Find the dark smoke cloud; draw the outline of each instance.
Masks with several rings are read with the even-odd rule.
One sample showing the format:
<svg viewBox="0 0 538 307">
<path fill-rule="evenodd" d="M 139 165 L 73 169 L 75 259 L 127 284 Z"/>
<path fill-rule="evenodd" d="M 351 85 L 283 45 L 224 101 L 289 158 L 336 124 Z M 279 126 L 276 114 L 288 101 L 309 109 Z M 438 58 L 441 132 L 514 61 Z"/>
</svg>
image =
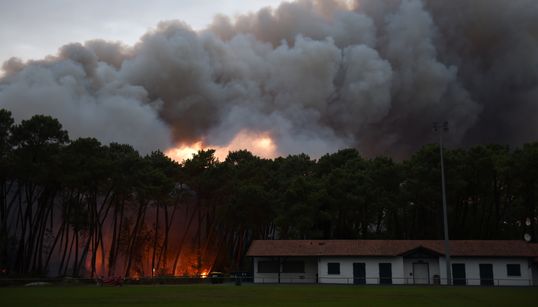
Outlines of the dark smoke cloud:
<svg viewBox="0 0 538 307">
<path fill-rule="evenodd" d="M 450 1 L 380 0 L 303 0 L 283 4 L 275 9 L 268 8 L 232 19 L 218 15 L 206 30 L 195 32 L 189 26 L 178 21 L 163 22 L 147 33 L 133 47 L 100 40 L 63 46 L 56 57 L 25 63 L 13 58 L 4 64 L 5 77 L 0 80 L 0 107 L 11 109 L 18 120 L 39 113 L 51 114 L 61 120 L 73 136 L 95 136 L 106 142 L 116 141 L 130 143 L 145 153 L 157 148 L 166 149 L 174 143 L 187 143 L 202 139 L 211 145 L 226 145 L 239 131 L 270 132 L 282 154 L 305 152 L 315 156 L 344 147 L 356 146 L 366 154 L 388 154 L 402 156 L 432 140 L 432 121 L 450 121 L 449 142 L 456 146 L 488 142 L 515 144 L 538 139 L 538 126 L 533 119 L 538 112 L 538 2 L 531 0 L 454 0 Z"/>
</svg>

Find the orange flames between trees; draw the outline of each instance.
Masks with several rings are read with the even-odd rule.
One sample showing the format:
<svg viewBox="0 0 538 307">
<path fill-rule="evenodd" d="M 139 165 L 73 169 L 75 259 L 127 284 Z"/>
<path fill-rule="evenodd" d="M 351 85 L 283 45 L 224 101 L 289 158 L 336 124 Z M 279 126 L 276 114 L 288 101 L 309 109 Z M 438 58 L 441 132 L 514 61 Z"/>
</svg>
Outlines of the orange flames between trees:
<svg viewBox="0 0 538 307">
<path fill-rule="evenodd" d="M 4 254 L 0 256 L 0 261 L 7 264 L 6 271 L 13 275 L 38 274 L 51 276 L 143 278 L 161 276 L 206 276 L 213 269 L 228 272 L 240 270 L 247 243 L 254 237 L 265 237 L 274 229 L 263 209 L 251 216 L 262 216 L 253 223 L 247 211 L 257 209 L 251 203 L 262 204 L 266 196 L 258 187 L 238 190 L 242 182 L 251 179 L 232 176 L 237 171 L 230 168 L 223 172 L 212 151 L 198 151 L 196 155 L 180 164 L 158 151 L 142 157 L 132 146 L 114 143 L 104 146 L 94 139 L 78 139 L 70 142 L 58 122 L 49 117 L 37 116 L 23 123 L 20 129 L 30 130 L 45 124 L 57 130 L 50 139 L 40 140 L 38 148 L 24 145 L 13 149 L 13 157 L 21 157 L 13 167 L 22 169 L 22 165 L 32 164 L 22 174 L 3 183 L 6 190 L 4 204 L 18 204 L 6 208 L 3 224 L 8 233 L 9 244 L 4 244 Z M 260 132 L 240 131 L 227 146 L 217 147 L 216 158 L 224 160 L 229 151 L 236 151 L 229 158 L 236 159 L 248 154 L 238 150 L 246 148 L 256 155 L 268 158 L 279 155 L 272 134 Z M 202 141 L 170 150 L 168 154 L 178 160 L 183 160 L 195 151 L 212 145 Z M 42 153 L 37 161 L 29 162 L 26 157 L 34 156 L 34 152 Z M 253 161 L 263 164 L 270 161 L 252 157 Z M 48 180 L 53 177 L 55 184 L 48 184 Z"/>
<path fill-rule="evenodd" d="M 155 211 L 150 214 L 149 220 L 154 220 L 152 225 L 145 220 L 137 237 L 130 242 L 129 236 L 136 232 L 129 227 L 137 228 L 129 223 L 124 224 L 125 229 L 121 230 L 123 234 L 114 234 L 112 230 L 105 230 L 103 240 L 94 253 L 90 249 L 90 253 L 95 255 L 95 259 L 87 257 L 85 263 L 85 269 L 91 275 L 108 276 L 125 272 L 133 279 L 162 276 L 196 276 L 205 278 L 214 267 L 218 254 L 217 245 L 214 233 L 203 233 L 202 225 L 204 221 L 199 219 L 205 213 L 192 211 L 197 209 L 187 205 L 181 215 L 181 221 L 176 225 L 184 225 L 176 228 L 164 219 L 171 214 L 174 215 L 175 211 L 180 209 L 174 208 L 172 212 L 162 212 L 168 208 L 155 207 Z M 229 152 L 246 149 L 254 154 L 264 158 L 273 158 L 279 155 L 276 145 L 271 135 L 266 132 L 259 133 L 241 130 L 227 146 L 215 146 L 200 141 L 190 144 L 183 144 L 168 150 L 165 154 L 170 158 L 178 162 L 182 162 L 190 158 L 199 151 L 208 148 L 215 149 L 215 157 L 222 161 L 226 159 Z M 118 249 L 116 258 L 111 256 L 110 250 Z M 113 242 L 120 242 L 117 246 L 113 246 Z"/>
<path fill-rule="evenodd" d="M 163 276 L 190 277 L 207 277 L 215 264 L 217 255 L 215 240 L 206 234 L 200 233 L 203 229 L 193 222 L 198 214 L 194 213 L 191 217 L 191 221 L 186 221 L 183 217 L 174 221 L 177 227 L 168 228 L 169 234 L 165 233 L 165 225 L 149 225 L 149 221 L 144 222 L 143 230 L 133 241 L 134 246 L 129 253 L 128 237 L 133 235 L 128 226 L 123 230 L 124 234 L 119 237 L 119 249 L 118 257 L 111 257 L 110 251 L 114 249 L 113 244 L 114 240 L 112 234 L 105 230 L 103 241 L 97 248 L 95 253 L 90 249 L 88 254 L 95 254 L 94 260 L 90 257 L 86 257 L 85 264 L 86 276 L 107 276 L 124 275 L 134 279 Z M 148 220 L 156 218 L 150 216 Z"/>
<path fill-rule="evenodd" d="M 183 251 L 181 251 L 179 260 L 174 269 L 174 260 L 167 263 L 153 263 L 152 259 L 153 249 L 147 248 L 139 252 L 135 257 L 135 264 L 133 265 L 129 274 L 127 274 L 130 278 L 135 279 L 164 276 L 187 277 L 200 277 L 205 278 L 212 271 L 216 258 L 216 254 L 207 252 L 203 254 L 204 251 L 196 248 L 191 248 L 183 247 Z M 109 270 L 110 264 L 106 256 L 104 256 L 100 247 L 96 255 L 94 275 L 99 276 L 124 275 L 123 274 L 113 273 Z M 92 266 L 91 258 L 87 257 L 85 263 L 85 268 L 87 272 L 92 272 Z M 175 258 L 175 251 L 169 251 L 167 255 L 168 260 Z M 118 262 L 119 266 L 125 268 L 125 263 Z M 157 253 L 162 252 L 159 249 Z"/>
<path fill-rule="evenodd" d="M 121 218 L 115 221 L 115 214 L 109 216 L 105 221 L 108 226 L 103 228 L 102 240 L 95 245 L 90 242 L 89 255 L 96 255 L 86 257 L 83 275 L 90 276 L 126 276 L 134 279 L 163 276 L 194 277 L 206 277 L 216 264 L 219 248 L 217 232 L 213 227 L 210 211 L 192 198 L 186 197 L 181 201 L 170 203 L 160 203 L 156 201 L 147 205 L 144 209 L 144 214 L 135 218 L 132 210 Z"/>
</svg>

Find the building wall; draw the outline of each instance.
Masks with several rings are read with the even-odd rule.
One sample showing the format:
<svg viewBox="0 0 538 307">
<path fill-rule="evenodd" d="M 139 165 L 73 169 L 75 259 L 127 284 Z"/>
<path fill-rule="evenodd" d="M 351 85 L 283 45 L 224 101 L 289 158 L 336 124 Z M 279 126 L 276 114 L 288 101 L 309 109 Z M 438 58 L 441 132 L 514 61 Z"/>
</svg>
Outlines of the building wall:
<svg viewBox="0 0 538 307">
<path fill-rule="evenodd" d="M 531 266 L 531 273 L 533 286 L 538 286 L 538 263 L 532 263 Z"/>
<path fill-rule="evenodd" d="M 413 264 L 422 262 L 423 263 L 427 263 L 429 268 L 429 283 L 434 285 L 434 276 L 440 276 L 439 262 L 439 258 L 404 258 L 403 263 L 404 261 L 404 268 L 405 284 L 414 284 L 415 280 L 413 274 Z"/>
<path fill-rule="evenodd" d="M 444 257 L 434 258 L 422 258 L 414 259 L 399 257 L 318 257 L 287 257 L 291 260 L 301 260 L 305 262 L 305 273 L 280 273 L 280 283 L 308 283 L 353 284 L 353 263 L 365 263 L 366 275 L 366 284 L 379 284 L 379 263 L 392 263 L 392 284 L 413 284 L 413 262 L 423 261 L 429 264 L 430 283 L 434 283 L 434 276 L 439 274 L 442 284 L 446 285 L 446 266 Z M 474 258 L 452 257 L 452 263 L 465 263 L 467 285 L 480 285 L 480 279 L 479 264 L 492 264 L 495 286 L 523 286 L 538 285 L 533 280 L 532 264 L 525 258 Z M 273 258 L 254 257 L 253 261 L 254 269 L 254 283 L 278 283 L 278 273 L 259 273 L 257 263 L 261 260 L 269 260 Z M 521 276 L 515 277 L 507 275 L 506 264 L 520 264 Z M 330 261 L 340 263 L 340 275 L 329 275 L 327 265 Z"/>
<path fill-rule="evenodd" d="M 319 283 L 349 284 L 353 284 L 353 263 L 365 263 L 366 275 L 366 284 L 379 284 L 379 263 L 392 263 L 392 284 L 404 284 L 403 257 L 320 257 L 318 264 Z M 340 263 L 340 274 L 336 275 L 328 275 L 328 264 L 333 262 Z"/>
<path fill-rule="evenodd" d="M 480 285 L 480 277 L 479 264 L 493 264 L 493 277 L 495 286 L 528 286 L 532 285 L 532 273 L 531 266 L 528 259 L 524 258 L 491 258 L 469 257 L 451 257 L 451 263 L 461 263 L 465 264 L 465 268 L 467 281 L 467 285 Z M 507 275 L 507 264 L 520 264 L 521 276 L 514 277 Z M 439 266 L 441 279 L 441 283 L 446 285 L 446 263 L 444 257 L 439 257 Z"/>
<path fill-rule="evenodd" d="M 280 283 L 316 283 L 317 279 L 317 257 L 288 257 L 284 259 L 296 261 L 305 261 L 305 273 L 280 273 Z M 258 273 L 258 261 L 264 261 L 277 260 L 274 258 L 254 257 L 253 266 L 254 264 L 254 283 L 279 283 L 278 273 Z M 282 272 L 282 264 L 280 269 Z"/>
</svg>

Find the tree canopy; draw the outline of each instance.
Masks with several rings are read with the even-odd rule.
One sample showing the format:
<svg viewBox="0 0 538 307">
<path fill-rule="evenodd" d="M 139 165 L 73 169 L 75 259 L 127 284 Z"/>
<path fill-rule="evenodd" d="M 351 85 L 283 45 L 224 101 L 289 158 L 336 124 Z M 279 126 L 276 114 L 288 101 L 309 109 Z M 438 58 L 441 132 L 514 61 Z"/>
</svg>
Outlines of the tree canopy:
<svg viewBox="0 0 538 307">
<path fill-rule="evenodd" d="M 202 150 L 186 161 L 177 163 L 158 151 L 142 156 L 130 144 L 104 144 L 93 138 L 70 140 L 59 122 L 51 117 L 37 115 L 16 125 L 9 111 L 0 109 L 0 268 L 12 274 L 86 275 L 111 274 L 130 276 L 152 274 L 152 270 L 165 275 L 200 274 L 208 268 L 235 270 L 244 265 L 244 254 L 252 239 L 438 239 L 443 238 L 439 146 L 426 145 L 406 160 L 397 162 L 389 157 L 363 157 L 356 149 L 346 149 L 314 159 L 304 154 L 281 157 L 272 160 L 260 158 L 245 150 L 231 152 L 223 162 L 216 159 L 214 150 Z M 535 242 L 537 237 L 538 165 L 538 143 L 530 143 L 514 149 L 499 145 L 480 145 L 465 149 L 445 149 L 445 155 L 449 226 L 451 239 L 522 239 L 524 233 L 529 233 Z"/>
</svg>

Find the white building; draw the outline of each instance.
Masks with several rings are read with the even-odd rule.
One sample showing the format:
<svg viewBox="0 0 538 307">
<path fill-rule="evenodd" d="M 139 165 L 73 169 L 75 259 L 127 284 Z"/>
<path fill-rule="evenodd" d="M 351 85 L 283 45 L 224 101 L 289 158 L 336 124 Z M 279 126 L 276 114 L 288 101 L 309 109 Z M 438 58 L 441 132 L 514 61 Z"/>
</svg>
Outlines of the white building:
<svg viewBox="0 0 538 307">
<path fill-rule="evenodd" d="M 246 255 L 253 258 L 254 283 L 323 283 L 346 284 L 447 284 L 447 279 L 443 240 L 430 240 L 254 240 Z M 453 285 L 538 286 L 538 244 L 515 241 L 491 240 L 451 240 L 450 244 Z"/>
</svg>

